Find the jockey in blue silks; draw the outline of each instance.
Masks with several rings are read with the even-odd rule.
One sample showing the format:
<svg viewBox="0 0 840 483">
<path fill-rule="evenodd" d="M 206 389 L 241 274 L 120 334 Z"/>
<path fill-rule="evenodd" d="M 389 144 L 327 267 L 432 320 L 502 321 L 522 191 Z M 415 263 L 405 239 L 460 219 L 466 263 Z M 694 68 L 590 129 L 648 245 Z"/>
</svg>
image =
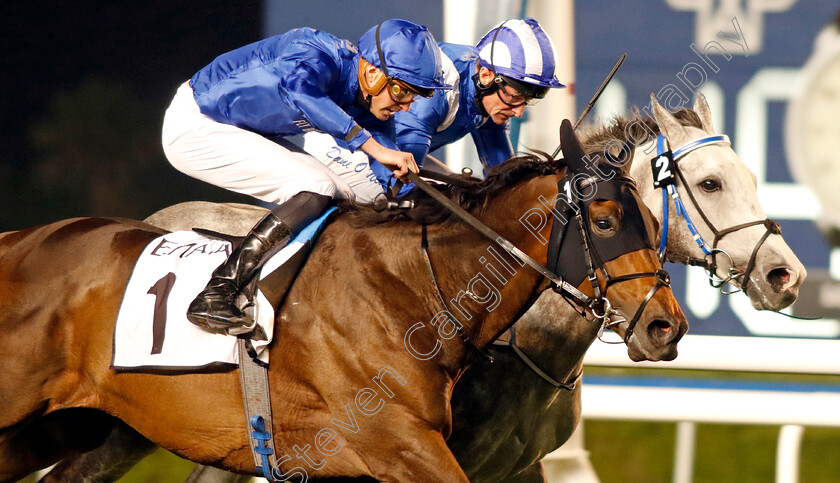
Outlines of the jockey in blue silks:
<svg viewBox="0 0 840 483">
<path fill-rule="evenodd" d="M 393 113 L 408 109 L 415 97 L 431 96 L 435 91 L 452 87 L 443 81 L 440 50 L 426 27 L 395 18 L 370 29 L 359 39 L 358 48 L 349 41 L 313 29 L 300 28 L 243 47 L 219 56 L 180 87 L 164 119 L 162 140 L 166 157 L 178 170 L 209 183 L 279 205 L 255 225 L 239 247 L 213 273 L 209 284 L 189 306 L 187 318 L 197 325 L 234 332 L 247 323 L 247 317 L 234 303 L 238 294 L 268 256 L 283 247 L 296 233 L 320 215 L 333 198 L 354 198 L 354 187 L 339 174 L 284 139 L 310 130 L 329 134 L 352 151 L 361 150 L 399 177 L 418 169 L 412 154 L 398 150 L 394 140 Z"/>
<path fill-rule="evenodd" d="M 395 114 L 398 148 L 413 154 L 416 161 L 422 164 L 428 153 L 470 134 L 473 138 L 482 164 L 487 169 L 494 167 L 514 154 L 509 137 L 510 118 L 523 116 L 526 105 L 532 105 L 545 96 L 550 88 L 566 87 L 556 79 L 556 51 L 550 39 L 535 19 L 509 19 L 490 30 L 475 47 L 440 42 L 445 82 L 453 85 L 453 89 L 437 92 L 430 98 L 416 100 L 407 111 Z M 356 188 L 357 201 L 370 201 L 394 180 L 391 170 L 362 153 L 349 153 L 341 140 L 315 133 L 306 133 L 302 148 L 333 169 L 353 171 L 359 178 L 375 180 L 379 185 L 366 190 L 363 185 Z M 405 194 L 413 188 L 413 183 L 403 187 L 399 194 Z"/>
<path fill-rule="evenodd" d="M 453 90 L 436 92 L 431 98 L 417 100 L 407 112 L 401 112 L 396 115 L 397 140 L 399 148 L 412 153 L 421 164 L 428 153 L 470 134 L 474 141 L 481 161 L 486 170 L 512 157 L 513 151 L 509 137 L 511 117 L 522 117 L 526 105 L 532 105 L 544 97 L 550 88 L 566 87 L 556 79 L 557 55 L 552 42 L 535 19 L 527 18 L 508 20 L 491 29 L 475 47 L 445 43 L 438 44 L 443 52 L 444 80 L 454 86 Z"/>
</svg>

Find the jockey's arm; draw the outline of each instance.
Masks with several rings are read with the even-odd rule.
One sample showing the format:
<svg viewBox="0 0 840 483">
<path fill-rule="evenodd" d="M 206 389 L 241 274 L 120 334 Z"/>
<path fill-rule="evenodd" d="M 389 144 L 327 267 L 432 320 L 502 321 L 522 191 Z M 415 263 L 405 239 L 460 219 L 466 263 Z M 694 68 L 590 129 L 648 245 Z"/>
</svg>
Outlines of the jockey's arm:
<svg viewBox="0 0 840 483">
<path fill-rule="evenodd" d="M 422 165 L 430 149 L 432 137 L 445 118 L 447 107 L 444 91 L 438 91 L 430 99 L 418 98 L 413 102 L 409 111 L 396 113 L 395 118 L 396 138 L 399 149 L 413 154 L 415 160 Z"/>
<path fill-rule="evenodd" d="M 414 157 L 411 153 L 389 148 L 382 145 L 375 139 L 371 137 L 361 145 L 361 150 L 394 172 L 394 175 L 399 178 L 403 177 L 410 171 L 416 173 L 419 171 Z"/>
<path fill-rule="evenodd" d="M 338 68 L 332 58 L 317 49 L 300 47 L 303 51 L 291 73 L 282 77 L 280 82 L 281 94 L 289 104 L 295 107 L 315 128 L 347 143 L 351 150 L 356 150 L 371 139 L 371 134 L 361 126 L 326 94 L 332 86 Z"/>
<path fill-rule="evenodd" d="M 485 172 L 510 158 L 513 154 L 513 148 L 510 139 L 510 122 L 500 126 L 488 121 L 485 125 L 471 133 L 473 139 L 481 162 L 484 167 Z"/>
</svg>

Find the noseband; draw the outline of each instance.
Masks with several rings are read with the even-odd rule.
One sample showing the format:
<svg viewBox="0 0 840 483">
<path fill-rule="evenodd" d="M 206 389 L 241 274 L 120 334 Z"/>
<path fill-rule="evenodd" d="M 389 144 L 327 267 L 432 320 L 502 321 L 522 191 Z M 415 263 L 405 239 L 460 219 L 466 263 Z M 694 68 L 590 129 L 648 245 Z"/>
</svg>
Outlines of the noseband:
<svg viewBox="0 0 840 483">
<path fill-rule="evenodd" d="M 607 281 L 605 291 L 608 290 L 611 285 L 626 281 L 640 278 L 651 277 L 655 278 L 655 283 L 649 291 L 632 318 L 629 323 L 624 336 L 623 341 L 626 345 L 632 335 L 636 324 L 640 318 L 646 306 L 660 288 L 670 286 L 670 277 L 667 271 L 660 269 L 655 272 L 651 272 L 632 274 L 613 278 Z M 623 319 L 603 324 L 601 333 L 598 334 L 600 339 L 604 328 L 611 328 L 623 322 Z M 614 343 L 605 340 L 601 339 L 603 342 Z"/>
<path fill-rule="evenodd" d="M 731 145 L 728 135 L 710 135 L 689 142 L 672 151 L 666 149 L 666 138 L 660 134 L 657 139 L 657 156 L 651 160 L 653 175 L 654 187 L 662 189 L 663 215 L 662 232 L 659 250 L 660 261 L 664 263 L 666 256 L 666 251 L 669 215 L 669 195 L 673 199 L 677 216 L 683 217 L 694 240 L 705 255 L 701 258 L 688 257 L 686 261 L 689 265 L 702 267 L 707 273 L 710 285 L 725 294 L 735 293 L 741 290 L 746 294 L 751 273 L 754 268 L 758 251 L 770 234 L 781 234 L 781 228 L 776 222 L 768 218 L 745 223 L 718 230 L 699 205 L 677 162 L 681 158 L 693 151 L 703 147 L 718 144 Z M 717 247 L 723 236 L 757 225 L 764 225 L 765 233 L 754 247 L 745 270 L 736 268 L 732 257 L 724 250 Z M 711 248 L 700 234 L 686 210 L 679 193 L 677 185 L 677 176 L 682 184 L 695 208 L 714 235 L 714 239 Z M 717 255 L 722 255 L 729 259 L 729 275 L 721 279 L 716 273 L 718 266 Z M 740 282 L 741 289 L 727 290 L 723 287 L 730 282 Z"/>
</svg>

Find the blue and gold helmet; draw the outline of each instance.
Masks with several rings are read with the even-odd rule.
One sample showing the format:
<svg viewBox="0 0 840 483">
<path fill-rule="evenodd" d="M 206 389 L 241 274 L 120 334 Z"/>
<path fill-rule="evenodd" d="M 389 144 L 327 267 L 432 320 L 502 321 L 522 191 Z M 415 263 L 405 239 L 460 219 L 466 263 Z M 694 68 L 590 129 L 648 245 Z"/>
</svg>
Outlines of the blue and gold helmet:
<svg viewBox="0 0 840 483">
<path fill-rule="evenodd" d="M 370 29 L 360 38 L 358 45 L 361 56 L 366 62 L 379 68 L 387 76 L 397 79 L 415 87 L 426 90 L 449 89 L 453 87 L 444 81 L 440 50 L 432 35 L 425 26 L 401 19 L 390 19 Z"/>
</svg>

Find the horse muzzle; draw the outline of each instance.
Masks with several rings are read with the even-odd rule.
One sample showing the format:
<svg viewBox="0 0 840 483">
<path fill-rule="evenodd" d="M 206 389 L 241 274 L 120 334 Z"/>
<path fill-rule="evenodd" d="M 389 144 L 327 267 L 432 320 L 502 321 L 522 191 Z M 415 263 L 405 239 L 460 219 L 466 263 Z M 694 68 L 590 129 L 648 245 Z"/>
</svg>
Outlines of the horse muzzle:
<svg viewBox="0 0 840 483">
<path fill-rule="evenodd" d="M 648 361 L 669 361 L 675 359 L 678 354 L 677 347 L 678 343 L 688 330 L 688 322 L 684 317 L 678 318 L 667 314 L 653 316 L 649 321 L 640 321 L 639 325 L 627 342 L 628 355 L 633 362 Z"/>
<path fill-rule="evenodd" d="M 798 296 L 798 290 L 807 275 L 805 267 L 797 260 L 792 263 L 786 261 L 782 257 L 774 253 L 758 265 L 750 277 L 746 292 L 754 308 L 758 310 L 766 310 L 779 311 L 789 306 L 795 302 Z"/>
</svg>

